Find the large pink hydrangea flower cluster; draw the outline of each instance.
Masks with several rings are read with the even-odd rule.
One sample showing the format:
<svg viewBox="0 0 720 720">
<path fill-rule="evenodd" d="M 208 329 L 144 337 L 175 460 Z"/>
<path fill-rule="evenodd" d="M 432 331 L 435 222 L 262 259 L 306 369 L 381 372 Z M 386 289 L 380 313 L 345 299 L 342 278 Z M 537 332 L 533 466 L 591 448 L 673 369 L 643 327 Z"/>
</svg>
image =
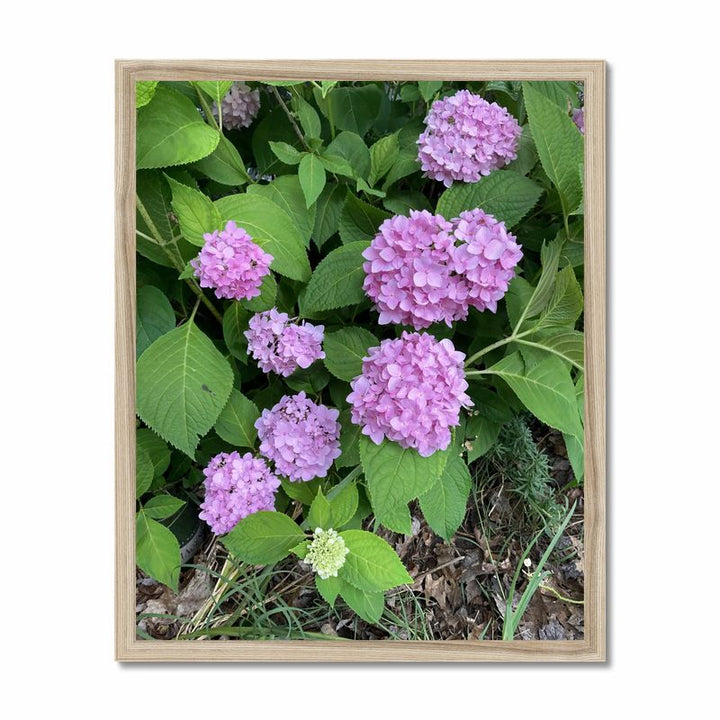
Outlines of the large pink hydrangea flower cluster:
<svg viewBox="0 0 720 720">
<path fill-rule="evenodd" d="M 448 188 L 455 180 L 470 183 L 475 182 L 495 169 L 502 167 L 516 158 L 517 144 L 522 131 L 516 119 L 504 108 L 466 90 L 460 90 L 454 95 L 434 102 L 425 120 L 426 129 L 418 138 L 418 158 L 425 176 L 443 182 Z"/>
<path fill-rule="evenodd" d="M 447 339 L 437 341 L 431 334 L 403 332 L 401 338 L 383 340 L 378 347 L 371 348 L 363 360 L 362 373 L 351 382 L 352 393 L 346 398 L 352 405 L 351 418 L 373 442 L 379 445 L 384 437 L 397 442 L 402 448 L 415 448 L 423 458 L 447 448 L 451 440 L 450 428 L 458 424 L 460 409 L 474 404 L 465 392 L 468 386 L 463 369 L 464 353 L 455 350 L 453 343 Z"/>
<path fill-rule="evenodd" d="M 244 333 L 248 341 L 248 352 L 257 361 L 260 368 L 266 373 L 272 372 L 286 377 L 291 375 L 297 368 L 308 368 L 314 361 L 326 357 L 322 347 L 324 336 L 324 325 L 316 326 L 306 322 L 292 322 L 287 313 L 278 312 L 275 307 L 267 311 L 255 314 L 249 321 L 249 330 Z"/>
<path fill-rule="evenodd" d="M 274 258 L 255 243 L 247 232 L 233 221 L 229 221 L 224 230 L 203 234 L 205 242 L 197 258 L 190 262 L 202 288 L 214 288 L 216 297 L 238 300 L 250 299 L 259 295 L 263 277 L 270 272 L 269 267 Z"/>
<path fill-rule="evenodd" d="M 514 274 L 514 268 L 522 256 L 520 247 L 501 221 L 476 208 L 450 221 L 426 211 L 410 211 L 410 217 L 395 216 L 384 221 L 370 246 L 363 252 L 365 277 L 363 288 L 379 311 L 379 324 L 400 323 L 421 329 L 443 320 L 449 327 L 453 321 L 465 319 L 471 306 L 496 312 L 498 300 L 504 295 Z"/>
<path fill-rule="evenodd" d="M 247 453 L 242 456 L 235 451 L 230 453 L 223 452 L 213 457 L 204 471 L 205 498 L 201 506 L 200 518 L 206 521 L 214 534 L 219 535 L 229 532 L 244 517 L 261 510 L 274 510 L 275 494 L 280 485 L 280 481 L 271 471 L 264 459 L 253 457 L 251 453 Z"/>
<path fill-rule="evenodd" d="M 223 126 L 227 129 L 237 129 L 249 126 L 258 113 L 260 105 L 259 90 L 252 90 L 245 82 L 235 82 L 221 102 Z M 217 118 L 218 112 L 216 103 L 213 103 L 213 113 Z"/>
<path fill-rule="evenodd" d="M 309 400 L 304 391 L 292 396 L 285 396 L 270 410 L 263 410 L 261 417 L 255 423 L 260 441 L 260 453 L 274 461 L 276 471 L 294 481 L 308 481 L 316 477 L 325 477 L 332 463 L 341 454 L 339 439 L 341 426 L 338 421 L 339 411 Z"/>
</svg>

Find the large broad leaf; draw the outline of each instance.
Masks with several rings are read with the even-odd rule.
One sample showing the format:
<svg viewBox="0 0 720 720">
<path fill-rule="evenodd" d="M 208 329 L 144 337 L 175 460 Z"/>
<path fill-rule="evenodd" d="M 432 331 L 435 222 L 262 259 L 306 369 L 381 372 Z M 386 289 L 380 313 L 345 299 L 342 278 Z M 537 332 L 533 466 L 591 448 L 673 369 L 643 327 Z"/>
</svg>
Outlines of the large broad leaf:
<svg viewBox="0 0 720 720">
<path fill-rule="evenodd" d="M 223 338 L 231 354 L 245 365 L 248 361 L 248 341 L 244 334 L 248 330 L 251 313 L 240 303 L 236 303 L 231 304 L 225 312 L 223 316 Z"/>
<path fill-rule="evenodd" d="M 556 279 L 552 295 L 540 317 L 537 324 L 539 328 L 560 327 L 567 327 L 572 328 L 582 312 L 583 306 L 583 298 L 582 291 L 574 273 L 572 266 L 568 265 L 559 272 Z"/>
<path fill-rule="evenodd" d="M 146 449 L 136 444 L 136 497 L 140 498 L 150 487 L 154 478 L 154 466 Z"/>
<path fill-rule="evenodd" d="M 153 466 L 153 478 L 163 475 L 169 466 L 171 458 L 171 451 L 167 444 L 156 434 L 152 431 L 146 428 L 138 428 L 136 431 L 136 446 L 139 452 L 141 449 L 147 453 Z"/>
<path fill-rule="evenodd" d="M 457 452 L 453 452 L 449 457 L 441 478 L 424 494 L 419 497 L 420 506 L 424 516 L 432 530 L 448 542 L 460 526 L 465 516 L 467 509 L 467 504 L 472 484 L 472 480 L 466 463 Z"/>
<path fill-rule="evenodd" d="M 330 121 L 339 129 L 349 131 L 363 136 L 371 127 L 380 110 L 382 94 L 379 88 L 373 84 L 359 87 L 345 87 L 335 88 L 328 96 L 325 103 L 319 104 Z"/>
<path fill-rule="evenodd" d="M 531 130 L 538 154 L 544 170 L 559 192 L 564 214 L 566 218 L 582 201 L 582 188 L 581 175 L 578 170 L 583 161 L 583 139 L 566 111 L 562 109 L 545 95 L 530 82 L 523 82 L 523 92 Z"/>
<path fill-rule="evenodd" d="M 186 502 L 178 498 L 168 494 L 161 494 L 153 497 L 144 505 L 143 512 L 150 517 L 158 520 L 167 518 L 175 514 L 186 505 Z"/>
<path fill-rule="evenodd" d="M 233 80 L 229 80 L 225 81 L 195 81 L 195 85 L 208 95 L 215 103 L 219 105 L 224 97 L 230 90 L 233 84 Z"/>
<path fill-rule="evenodd" d="M 508 228 L 513 227 L 534 207 L 543 191 L 540 185 L 518 173 L 508 170 L 497 170 L 473 184 L 457 183 L 443 192 L 437 204 L 437 212 L 447 219 L 457 218 L 461 212 L 479 208 L 505 222 Z"/>
<path fill-rule="evenodd" d="M 386 590 L 405 583 L 413 583 L 412 577 L 408 573 L 397 554 L 387 542 L 373 533 L 361 530 L 347 530 L 340 533 L 349 551 L 346 557 L 345 562 L 338 572 L 338 577 L 360 589 L 373 592 Z"/>
<path fill-rule="evenodd" d="M 248 194 L 236 194 L 219 199 L 215 204 L 225 222 L 232 220 L 247 231 L 256 243 L 274 257 L 271 267 L 275 271 L 292 279 L 305 282 L 310 278 L 311 270 L 301 234 L 288 214 L 272 201 L 260 196 Z"/>
<path fill-rule="evenodd" d="M 385 219 L 389 218 L 390 214 L 358 199 L 355 195 L 348 191 L 344 206 L 340 217 L 339 228 L 341 239 L 344 244 L 371 240 L 377 233 L 379 227 Z"/>
<path fill-rule="evenodd" d="M 236 389 L 232 389 L 229 399 L 219 416 L 215 425 L 215 431 L 223 440 L 237 447 L 253 448 L 258 434 L 254 424 L 260 414 L 255 404 Z"/>
<path fill-rule="evenodd" d="M 166 176 L 172 192 L 172 206 L 174 213 L 178 220 L 184 238 L 194 245 L 201 247 L 205 244 L 204 234 L 210 234 L 224 226 L 219 211 L 213 203 L 204 193 L 189 187 Z"/>
<path fill-rule="evenodd" d="M 560 358 L 549 355 L 539 362 L 526 366 L 520 353 L 512 353 L 491 367 L 489 371 L 505 380 L 528 410 L 545 424 L 582 439 L 583 431 L 575 398 L 575 390 L 568 368 Z"/>
<path fill-rule="evenodd" d="M 371 332 L 359 327 L 348 327 L 337 331 L 325 334 L 323 348 L 326 356 L 324 362 L 329 371 L 339 379 L 349 381 L 359 375 L 362 369 L 362 360 L 367 354 L 368 348 L 378 345 L 379 341 Z"/>
<path fill-rule="evenodd" d="M 340 490 L 335 496 L 331 495 L 330 504 L 330 525 L 334 528 L 340 528 L 350 521 L 353 517 L 358 507 L 359 500 L 359 496 L 357 488 L 354 482 Z"/>
<path fill-rule="evenodd" d="M 222 184 L 232 186 L 241 186 L 251 181 L 246 169 L 245 165 L 237 149 L 227 138 L 221 136 L 217 147 L 211 154 L 194 164 L 197 169 L 211 179 Z"/>
<path fill-rule="evenodd" d="M 316 209 L 315 221 L 312 231 L 312 237 L 317 247 L 321 249 L 324 243 L 338 230 L 340 218 L 346 197 L 346 191 L 344 186 L 337 183 L 327 183 L 315 205 L 311 210 Z"/>
<path fill-rule="evenodd" d="M 368 623 L 375 624 L 381 619 L 384 608 L 384 596 L 383 592 L 377 591 L 368 591 L 357 588 L 347 582 L 337 578 L 339 587 L 337 591 L 350 608 L 360 617 Z"/>
<path fill-rule="evenodd" d="M 355 424 L 351 422 L 351 418 L 350 409 L 345 409 L 340 414 L 339 420 L 342 428 L 340 438 L 341 455 L 335 461 L 336 466 L 341 468 L 355 466 L 360 463 L 360 459 L 358 445 L 358 441 L 361 434 L 361 426 Z M 347 387 L 346 395 L 350 389 Z"/>
<path fill-rule="evenodd" d="M 365 435 L 360 435 L 359 442 L 360 455 L 372 506 L 378 520 L 390 530 L 410 535 L 411 529 L 411 521 L 407 506 L 409 501 L 427 492 L 440 478 L 448 458 L 449 451 L 438 451 L 428 457 L 421 457 L 415 449 L 403 449 L 396 443 L 385 440 L 378 446 Z"/>
<path fill-rule="evenodd" d="M 307 209 L 313 206 L 325 186 L 326 178 L 325 168 L 319 158 L 312 154 L 306 154 L 299 164 L 298 175 L 301 187 L 304 195 Z"/>
<path fill-rule="evenodd" d="M 166 87 L 159 86 L 156 90 L 151 102 L 137 111 L 137 127 L 136 152 L 138 169 L 163 167 L 194 162 L 212 153 L 218 145 L 220 134 L 204 122 L 197 109 L 191 101 L 180 93 Z"/>
<path fill-rule="evenodd" d="M 355 242 L 333 250 L 322 260 L 313 273 L 301 303 L 303 313 L 328 310 L 355 304 L 366 298 L 362 287 L 365 275 L 363 268 L 364 259 L 361 254 L 370 244 L 366 242 Z"/>
<path fill-rule="evenodd" d="M 305 535 L 299 526 L 289 517 L 283 513 L 266 511 L 259 511 L 248 516 L 239 522 L 222 540 L 227 549 L 236 557 L 246 562 L 268 564 L 276 562 L 287 556 L 292 549 L 305 539 Z"/>
<path fill-rule="evenodd" d="M 329 145 L 327 151 L 328 155 L 344 158 L 349 164 L 353 170 L 356 176 L 367 179 L 369 175 L 371 166 L 371 158 L 369 149 L 361 137 L 355 133 L 345 131 L 338 134 L 336 138 Z"/>
<path fill-rule="evenodd" d="M 381 138 L 370 147 L 371 167 L 368 183 L 373 186 L 388 173 L 393 166 L 399 156 L 399 146 L 397 133 Z"/>
<path fill-rule="evenodd" d="M 142 510 L 137 514 L 136 525 L 136 564 L 146 573 L 155 579 L 171 588 L 174 592 L 178 592 L 178 586 L 181 557 L 178 540 L 168 528 L 149 517 Z"/>
<path fill-rule="evenodd" d="M 316 574 L 315 577 L 316 588 L 323 599 L 332 607 L 334 607 L 335 600 L 340 593 L 341 589 L 345 584 L 337 577 L 331 576 L 325 579 Z"/>
<path fill-rule="evenodd" d="M 155 340 L 175 328 L 175 315 L 169 300 L 158 288 L 151 286 L 145 286 L 137 290 L 136 325 L 136 358 L 140 356 Z"/>
<path fill-rule="evenodd" d="M 583 333 L 576 331 L 561 331 L 547 330 L 534 333 L 518 341 L 522 345 L 534 347 L 555 355 L 582 371 L 584 367 L 584 338 Z"/>
<path fill-rule="evenodd" d="M 137 413 L 144 422 L 172 445 L 193 457 L 200 438 L 213 427 L 230 394 L 233 378 L 231 367 L 209 338 L 198 329 L 193 322 L 188 322 L 156 340 L 142 355 L 137 364 Z"/>
<path fill-rule="evenodd" d="M 302 236 L 305 246 L 309 245 L 316 219 L 316 208 L 320 208 L 320 200 L 309 209 L 306 207 L 305 198 L 297 175 L 283 175 L 266 185 L 255 184 L 248 187 L 248 195 L 260 195 L 270 200 L 280 207 L 292 220 Z"/>
</svg>

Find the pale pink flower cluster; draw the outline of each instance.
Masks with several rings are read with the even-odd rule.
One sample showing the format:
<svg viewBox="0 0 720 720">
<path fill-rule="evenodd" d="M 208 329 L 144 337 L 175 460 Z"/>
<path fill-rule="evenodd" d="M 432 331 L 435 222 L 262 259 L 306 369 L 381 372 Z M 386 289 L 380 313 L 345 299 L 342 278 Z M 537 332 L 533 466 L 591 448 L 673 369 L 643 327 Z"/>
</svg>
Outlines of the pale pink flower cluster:
<svg viewBox="0 0 720 720">
<path fill-rule="evenodd" d="M 223 126 L 227 129 L 237 129 L 249 126 L 258 113 L 260 105 L 259 90 L 252 90 L 245 82 L 235 82 L 223 99 L 221 105 Z M 213 113 L 217 118 L 218 112 L 216 103 L 213 103 Z"/>
<path fill-rule="evenodd" d="M 453 321 L 465 319 L 471 306 L 496 312 L 498 301 L 508 289 L 508 282 L 514 275 L 514 268 L 522 257 L 521 249 L 503 223 L 478 208 L 450 221 L 426 211 L 410 211 L 410 217 L 395 216 L 384 221 L 370 246 L 363 252 L 365 277 L 363 288 L 378 310 L 380 324 L 399 323 L 422 329 L 441 321 L 450 326 Z"/>
<path fill-rule="evenodd" d="M 362 373 L 351 382 L 352 391 L 346 400 L 352 405 L 351 422 L 362 426 L 362 432 L 378 445 L 385 438 L 397 442 L 402 448 L 415 448 L 421 456 L 426 457 L 438 450 L 445 450 L 451 442 L 451 428 L 459 424 L 460 409 L 474 404 L 465 392 L 468 386 L 463 369 L 464 353 L 455 350 L 453 343 L 448 339 L 437 341 L 431 334 L 403 332 L 401 338 L 383 340 L 378 347 L 369 348 L 368 356 L 363 359 Z"/>
</svg>

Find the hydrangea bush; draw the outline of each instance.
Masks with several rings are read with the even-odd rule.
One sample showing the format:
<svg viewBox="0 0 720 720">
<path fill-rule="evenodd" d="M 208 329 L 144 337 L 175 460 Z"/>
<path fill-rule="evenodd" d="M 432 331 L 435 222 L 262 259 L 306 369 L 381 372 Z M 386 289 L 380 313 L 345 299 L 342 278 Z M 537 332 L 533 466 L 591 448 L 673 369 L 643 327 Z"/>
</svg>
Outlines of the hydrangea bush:
<svg viewBox="0 0 720 720">
<path fill-rule="evenodd" d="M 384 612 L 384 592 L 416 581 L 384 537 L 416 533 L 415 517 L 449 544 L 463 522 L 473 485 L 472 464 L 492 448 L 504 423 L 526 413 L 562 433 L 577 485 L 583 481 L 583 203 L 584 123 L 581 88 L 570 82 L 230 82 L 138 82 L 137 139 L 137 563 L 143 571 L 177 591 L 181 583 L 181 555 L 174 520 L 185 512 L 200 520 L 233 560 L 253 567 L 295 560 L 313 579 L 319 596 L 332 606 L 340 599 L 366 622 L 377 623 Z"/>
</svg>

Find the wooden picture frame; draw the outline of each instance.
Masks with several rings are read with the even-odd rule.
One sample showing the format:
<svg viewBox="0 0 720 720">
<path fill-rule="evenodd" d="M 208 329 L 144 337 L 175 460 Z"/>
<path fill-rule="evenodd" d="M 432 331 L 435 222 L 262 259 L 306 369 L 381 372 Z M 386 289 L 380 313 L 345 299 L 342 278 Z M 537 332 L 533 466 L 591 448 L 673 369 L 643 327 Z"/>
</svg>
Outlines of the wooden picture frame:
<svg viewBox="0 0 720 720">
<path fill-rule="evenodd" d="M 488 61 L 355 60 L 311 61 L 120 60 L 116 62 L 116 532 L 116 625 L 115 658 L 123 662 L 187 661 L 204 662 L 602 662 L 606 660 L 605 473 L 605 370 L 605 62 L 596 60 Z M 141 80 L 209 80 L 219 78 L 241 80 L 331 79 L 336 80 L 400 79 L 409 80 L 573 80 L 585 83 L 585 321 L 586 391 L 585 414 L 585 636 L 583 640 L 535 641 L 359 641 L 352 643 L 301 640 L 285 641 L 171 642 L 136 640 L 134 534 L 135 476 L 135 82 Z"/>
</svg>

